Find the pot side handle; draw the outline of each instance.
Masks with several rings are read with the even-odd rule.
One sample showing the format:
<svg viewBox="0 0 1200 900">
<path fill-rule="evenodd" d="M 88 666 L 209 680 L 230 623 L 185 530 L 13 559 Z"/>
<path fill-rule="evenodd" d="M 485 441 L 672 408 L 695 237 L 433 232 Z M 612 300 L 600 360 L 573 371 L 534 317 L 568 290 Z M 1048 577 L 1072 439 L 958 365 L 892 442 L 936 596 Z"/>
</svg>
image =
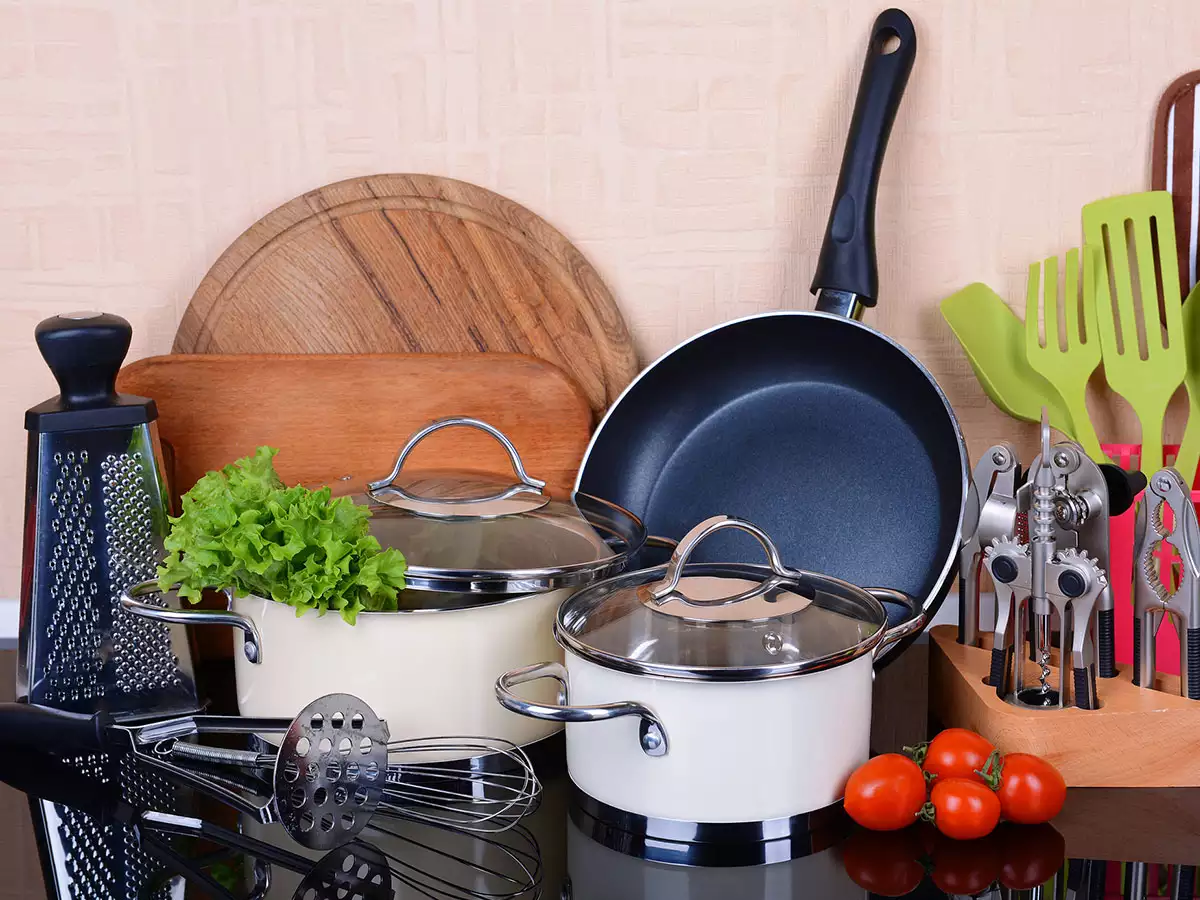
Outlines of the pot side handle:
<svg viewBox="0 0 1200 900">
<path fill-rule="evenodd" d="M 499 677 L 495 685 L 495 693 L 500 704 L 512 712 L 532 718 L 565 723 L 577 723 L 594 722 L 635 715 L 640 717 L 639 740 L 642 751 L 648 756 L 657 758 L 667 755 L 669 748 L 667 732 L 658 716 L 648 706 L 630 701 L 625 701 L 587 706 L 568 706 L 568 672 L 561 663 L 547 662 L 527 666 L 507 672 Z M 558 701 L 556 705 L 545 705 L 521 699 L 512 692 L 512 686 L 550 677 L 559 683 Z"/>
<path fill-rule="evenodd" d="M 885 630 L 883 638 L 876 646 L 873 653 L 874 664 L 877 668 L 904 639 L 921 632 L 927 626 L 929 617 L 925 611 L 918 609 L 916 601 L 909 595 L 895 589 L 871 587 L 863 589 L 882 602 L 891 603 L 907 607 L 914 614 L 899 624 Z"/>
<path fill-rule="evenodd" d="M 191 625 L 215 624 L 232 626 L 244 632 L 243 651 L 248 661 L 256 665 L 262 663 L 262 641 L 254 621 L 248 617 L 232 611 L 186 608 L 167 608 L 154 605 L 139 598 L 162 593 L 154 579 L 133 584 L 121 593 L 120 602 L 124 609 L 137 616 L 165 623 Z"/>
</svg>

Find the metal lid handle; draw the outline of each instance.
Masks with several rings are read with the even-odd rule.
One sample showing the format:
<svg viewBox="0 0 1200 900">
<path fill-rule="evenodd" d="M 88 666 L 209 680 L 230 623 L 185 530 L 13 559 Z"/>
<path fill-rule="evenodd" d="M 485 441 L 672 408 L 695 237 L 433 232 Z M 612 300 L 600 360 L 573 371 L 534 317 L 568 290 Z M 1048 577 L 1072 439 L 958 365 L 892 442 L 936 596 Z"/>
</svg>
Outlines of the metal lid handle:
<svg viewBox="0 0 1200 900">
<path fill-rule="evenodd" d="M 756 525 L 740 518 L 722 515 L 709 518 L 694 526 L 679 542 L 667 566 L 665 578 L 656 584 L 645 585 L 644 591 L 648 600 L 659 605 L 672 598 L 677 598 L 690 605 L 703 607 L 722 606 L 751 599 L 760 596 L 777 585 L 780 579 L 794 579 L 800 574 L 784 566 L 778 550 L 768 535 Z M 736 529 L 752 535 L 766 551 L 770 569 L 774 576 L 752 590 L 714 600 L 704 601 L 692 599 L 678 591 L 680 579 L 693 551 L 706 538 L 723 529 Z"/>
<path fill-rule="evenodd" d="M 519 482 L 495 496 L 461 501 L 448 501 L 433 498 L 445 503 L 484 502 L 505 499 L 515 494 L 531 491 L 542 495 L 547 482 L 532 477 L 527 473 L 517 450 L 511 441 L 500 430 L 485 422 L 471 417 L 456 416 L 439 419 L 426 426 L 414 434 L 402 448 L 389 475 L 385 477 L 368 483 L 368 492 L 372 493 L 389 488 L 412 500 L 422 500 L 427 498 L 415 497 L 392 484 L 400 473 L 407 458 L 420 442 L 435 432 L 450 427 L 461 426 L 474 428 L 492 436 L 505 450 Z"/>
</svg>

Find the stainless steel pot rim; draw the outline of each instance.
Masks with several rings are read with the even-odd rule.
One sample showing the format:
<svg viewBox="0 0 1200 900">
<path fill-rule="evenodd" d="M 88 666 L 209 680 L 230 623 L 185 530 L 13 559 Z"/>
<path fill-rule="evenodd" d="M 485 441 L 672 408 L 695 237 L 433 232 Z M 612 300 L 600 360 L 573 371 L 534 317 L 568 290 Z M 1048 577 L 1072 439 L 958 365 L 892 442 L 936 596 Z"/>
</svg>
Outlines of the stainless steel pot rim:
<svg viewBox="0 0 1200 900">
<path fill-rule="evenodd" d="M 630 560 L 646 542 L 645 528 L 639 517 L 615 503 L 581 492 L 573 492 L 572 497 L 593 504 L 612 513 L 614 523 L 621 523 L 628 527 L 618 528 L 593 519 L 585 520 L 607 540 L 612 538 L 624 546 L 610 558 L 562 565 L 519 570 L 479 570 L 435 568 L 409 565 L 405 572 L 406 590 L 469 594 L 521 594 L 538 593 L 556 589 L 581 587 L 624 571 Z"/>
<path fill-rule="evenodd" d="M 604 651 L 591 646 L 575 637 L 566 621 L 571 612 L 588 601 L 594 590 L 611 590 L 611 583 L 585 588 L 568 598 L 560 607 L 554 623 L 554 637 L 561 647 L 583 659 L 611 670 L 642 676 L 702 682 L 752 682 L 799 676 L 838 667 L 871 652 L 884 640 L 887 629 L 887 612 L 882 603 L 867 590 L 830 576 L 797 570 L 799 574 L 828 582 L 842 589 L 861 594 L 860 600 L 870 606 L 879 627 L 875 632 L 855 644 L 836 652 L 817 657 L 785 663 L 757 666 L 702 667 L 640 661 L 621 654 Z M 688 563 L 684 570 L 686 576 L 739 572 L 758 572 L 763 579 L 773 573 L 769 567 L 748 564 Z M 668 570 L 666 565 L 630 573 L 625 577 L 642 579 L 660 577 Z"/>
<path fill-rule="evenodd" d="M 362 610 L 357 613 L 357 620 L 367 619 L 371 620 L 399 616 L 461 613 L 470 611 L 504 607 L 539 596 L 542 592 L 531 592 L 513 596 L 497 597 L 493 599 L 482 599 L 466 600 L 452 605 L 410 608 L 391 610 Z M 343 620 L 337 610 L 329 610 L 322 616 L 317 615 L 315 611 L 306 610 L 304 614 L 319 618 L 329 618 L 339 622 Z M 255 594 L 248 594 L 236 599 L 241 600 L 253 599 L 273 603 L 278 603 L 270 598 L 265 598 Z M 295 608 L 284 604 L 278 604 L 294 611 Z"/>
</svg>

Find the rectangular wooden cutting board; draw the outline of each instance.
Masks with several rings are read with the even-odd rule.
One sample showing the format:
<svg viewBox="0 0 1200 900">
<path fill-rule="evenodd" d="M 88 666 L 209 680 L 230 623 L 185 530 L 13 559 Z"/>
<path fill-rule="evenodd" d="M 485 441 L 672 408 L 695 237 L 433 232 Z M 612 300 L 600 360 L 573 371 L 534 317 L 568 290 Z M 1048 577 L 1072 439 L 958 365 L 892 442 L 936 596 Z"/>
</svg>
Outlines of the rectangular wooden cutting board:
<svg viewBox="0 0 1200 900">
<path fill-rule="evenodd" d="M 285 482 L 312 484 L 352 476 L 357 480 L 386 476 L 408 436 L 437 418 L 455 415 L 477 417 L 497 427 L 514 442 L 528 472 L 558 488 L 571 486 L 591 432 L 591 410 L 580 388 L 553 364 L 518 354 L 465 353 L 461 354 L 297 355 L 174 355 L 146 358 L 124 367 L 118 378 L 118 391 L 154 398 L 158 407 L 160 437 L 172 447 L 174 496 L 184 493 L 205 472 L 225 465 L 265 444 L 281 450 L 274 463 Z M 463 428 L 433 435 L 414 451 L 409 463 L 414 469 L 457 468 L 506 473 L 512 468 L 497 441 L 478 431 Z"/>
</svg>

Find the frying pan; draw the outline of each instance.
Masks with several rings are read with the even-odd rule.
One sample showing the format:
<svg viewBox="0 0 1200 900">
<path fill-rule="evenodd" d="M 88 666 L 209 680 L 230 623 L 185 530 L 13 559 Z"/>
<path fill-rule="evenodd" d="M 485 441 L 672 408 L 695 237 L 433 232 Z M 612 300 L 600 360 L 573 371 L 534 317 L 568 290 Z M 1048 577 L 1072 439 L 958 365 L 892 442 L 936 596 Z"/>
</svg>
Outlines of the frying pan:
<svg viewBox="0 0 1200 900">
<path fill-rule="evenodd" d="M 577 479 L 577 488 L 615 502 L 641 516 L 651 534 L 676 540 L 699 521 L 718 513 L 746 518 L 776 536 L 787 564 L 832 575 L 862 586 L 889 587 L 906 593 L 932 618 L 953 580 L 969 474 L 966 448 L 949 402 L 929 372 L 899 344 L 858 321 L 863 309 L 876 305 L 877 277 L 873 231 L 876 188 L 885 147 L 915 55 L 916 37 L 911 20 L 900 10 L 888 9 L 874 22 L 833 205 L 811 290 L 819 295 L 815 312 L 787 311 L 750 316 L 720 325 L 687 340 L 655 361 L 620 395 L 594 433 Z M 718 536 L 698 549 L 706 561 L 757 562 L 751 542 L 729 543 Z M 892 623 L 914 614 L 914 609 L 889 608 Z"/>
</svg>

